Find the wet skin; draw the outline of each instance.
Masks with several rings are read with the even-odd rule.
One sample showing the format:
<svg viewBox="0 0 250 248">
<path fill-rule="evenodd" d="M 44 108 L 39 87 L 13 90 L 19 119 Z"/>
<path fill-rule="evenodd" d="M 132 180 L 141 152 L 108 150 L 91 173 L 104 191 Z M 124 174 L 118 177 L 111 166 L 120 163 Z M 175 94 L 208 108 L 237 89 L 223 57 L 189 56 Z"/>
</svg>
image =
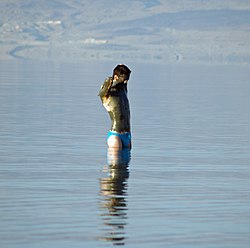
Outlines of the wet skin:
<svg viewBox="0 0 250 248">
<path fill-rule="evenodd" d="M 119 133 L 131 132 L 130 131 L 130 113 L 129 102 L 127 96 L 127 85 L 126 80 L 124 83 L 124 80 L 114 81 L 111 76 L 104 81 L 104 82 L 99 92 L 99 95 L 102 101 L 103 105 L 108 112 L 110 116 L 111 122 L 111 131 L 115 131 Z"/>
</svg>

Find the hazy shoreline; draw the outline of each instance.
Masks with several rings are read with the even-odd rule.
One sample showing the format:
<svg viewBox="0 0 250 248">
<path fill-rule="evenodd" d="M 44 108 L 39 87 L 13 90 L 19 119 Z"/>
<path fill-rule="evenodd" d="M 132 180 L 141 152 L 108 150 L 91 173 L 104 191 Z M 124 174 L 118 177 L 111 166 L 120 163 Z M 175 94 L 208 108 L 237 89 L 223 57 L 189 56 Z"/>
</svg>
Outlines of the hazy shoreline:
<svg viewBox="0 0 250 248">
<path fill-rule="evenodd" d="M 108 3 L 85 1 L 83 3 L 73 0 L 62 3 L 55 1 L 34 2 L 29 0 L 23 3 L 10 0 L 0 2 L 0 60 L 21 59 L 48 60 L 56 61 L 65 60 L 71 61 L 102 60 L 126 60 L 170 63 L 207 64 L 239 64 L 250 65 L 250 4 L 243 0 L 237 1 L 220 1 L 220 3 L 211 0 L 205 3 L 191 0 L 186 0 L 181 4 L 162 1 L 151 1 L 147 5 L 143 1 L 120 3 L 116 2 Z M 128 10 L 123 13 L 123 8 Z"/>
</svg>

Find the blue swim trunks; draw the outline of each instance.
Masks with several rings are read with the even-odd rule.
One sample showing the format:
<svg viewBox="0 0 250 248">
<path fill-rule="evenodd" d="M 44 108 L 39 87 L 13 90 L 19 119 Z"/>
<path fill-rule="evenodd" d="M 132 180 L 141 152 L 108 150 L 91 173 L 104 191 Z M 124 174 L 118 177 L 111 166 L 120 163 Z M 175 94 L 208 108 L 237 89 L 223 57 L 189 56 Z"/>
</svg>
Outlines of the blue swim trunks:
<svg viewBox="0 0 250 248">
<path fill-rule="evenodd" d="M 120 138 L 122 143 L 123 147 L 129 147 L 129 146 L 131 143 L 131 133 L 127 132 L 121 134 L 114 131 L 109 131 L 107 138 L 107 140 L 110 136 L 114 135 Z"/>
</svg>

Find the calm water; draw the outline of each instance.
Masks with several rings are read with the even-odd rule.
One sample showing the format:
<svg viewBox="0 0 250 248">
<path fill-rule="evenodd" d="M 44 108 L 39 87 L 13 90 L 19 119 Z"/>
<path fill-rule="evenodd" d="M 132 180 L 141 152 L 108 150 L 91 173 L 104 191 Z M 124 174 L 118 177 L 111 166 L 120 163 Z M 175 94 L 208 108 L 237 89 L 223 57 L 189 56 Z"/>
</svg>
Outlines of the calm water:
<svg viewBox="0 0 250 248">
<path fill-rule="evenodd" d="M 249 247 L 250 239 L 250 91 L 250 75 L 248 67 L 216 66 L 180 66 L 127 64 L 133 69 L 129 87 L 129 95 L 132 114 L 133 146 L 131 153 L 106 150 L 105 137 L 110 125 L 109 119 L 97 96 L 99 88 L 104 78 L 109 75 L 116 63 L 91 62 L 84 64 L 49 64 L 25 62 L 19 63 L 6 63 L 0 62 L 0 248 L 16 247 L 20 248 L 105 247 L 120 245 L 127 247 L 238 247 Z"/>
</svg>

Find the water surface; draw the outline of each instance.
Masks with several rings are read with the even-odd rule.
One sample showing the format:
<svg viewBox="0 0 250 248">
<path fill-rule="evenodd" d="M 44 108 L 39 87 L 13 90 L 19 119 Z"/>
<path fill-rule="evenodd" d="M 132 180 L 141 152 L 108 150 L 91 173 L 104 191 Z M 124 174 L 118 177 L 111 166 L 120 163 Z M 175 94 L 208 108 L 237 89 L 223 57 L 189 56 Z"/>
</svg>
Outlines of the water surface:
<svg viewBox="0 0 250 248">
<path fill-rule="evenodd" d="M 14 247 L 104 247 L 118 245 L 129 247 L 248 247 L 250 240 L 250 166 L 250 134 L 249 67 L 217 66 L 194 66 L 172 65 L 128 64 L 132 70 L 131 79 L 129 83 L 129 94 L 132 116 L 133 149 L 131 153 L 127 151 L 119 152 L 107 150 L 105 138 L 111 123 L 97 96 L 99 88 L 105 77 L 110 75 L 115 63 L 89 62 L 84 64 L 13 62 L 0 62 L 0 245 L 5 248 Z"/>
</svg>

